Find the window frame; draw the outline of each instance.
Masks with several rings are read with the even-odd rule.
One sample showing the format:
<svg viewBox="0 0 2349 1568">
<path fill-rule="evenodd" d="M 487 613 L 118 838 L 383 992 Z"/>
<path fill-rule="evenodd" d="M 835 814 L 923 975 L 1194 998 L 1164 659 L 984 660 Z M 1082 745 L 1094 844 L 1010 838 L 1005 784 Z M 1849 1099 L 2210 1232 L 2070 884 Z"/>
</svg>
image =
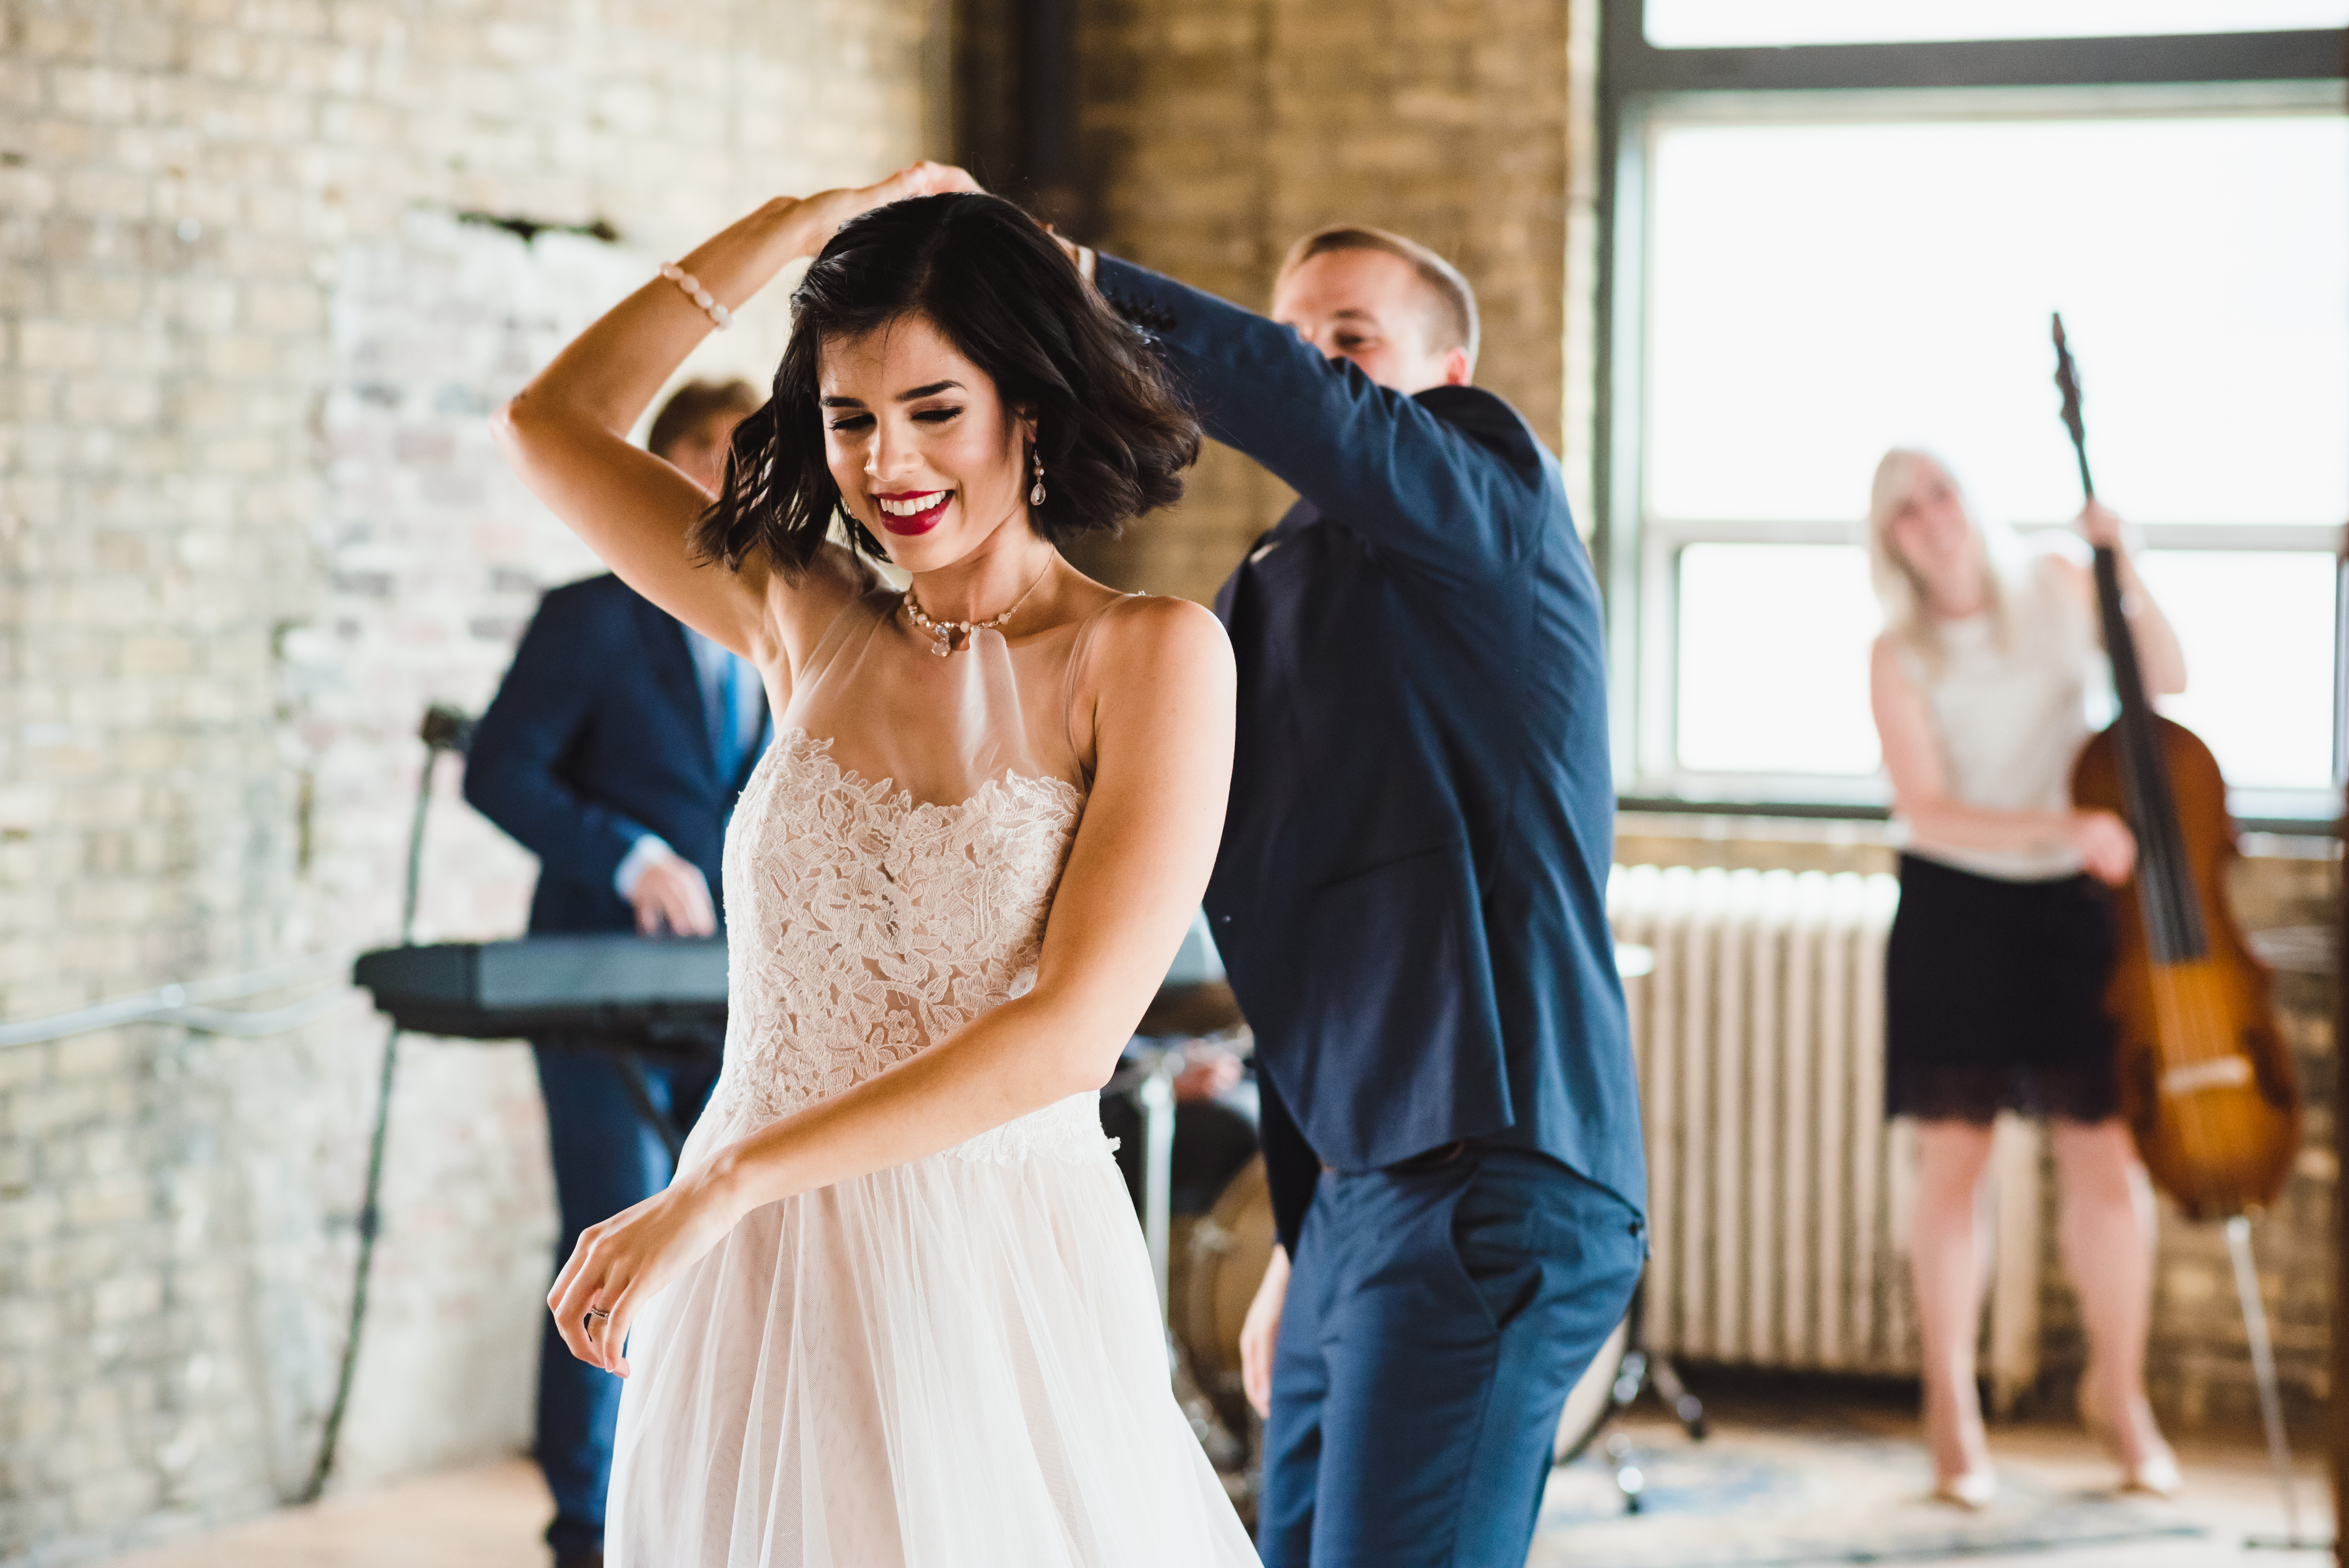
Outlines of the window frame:
<svg viewBox="0 0 2349 1568">
<path fill-rule="evenodd" d="M 1619 797 L 1641 810 L 1724 810 L 1881 819 L 1889 793 L 1883 779 L 1790 774 L 1741 775 L 1681 769 L 1676 759 L 1679 552 L 1692 542 L 1857 543 L 1854 520 L 1788 522 L 1661 521 L 1645 516 L 1647 154 L 1659 128 L 1713 119 L 1734 123 L 2158 114 L 2343 110 L 2349 75 L 2349 29 L 2114 37 L 1718 48 L 1656 48 L 1644 37 L 1644 0 L 1603 0 L 1599 23 L 1595 399 L 1590 466 L 1594 560 L 1607 603 L 1612 738 Z M 2342 712 L 2349 663 L 2349 563 L 2342 525 L 2168 524 L 2143 527 L 2146 549 L 2320 552 L 2336 559 L 2333 775 L 2329 790 L 2235 790 L 2232 806 L 2247 825 L 2288 831 L 2329 830 L 2338 816 L 2349 754 L 2349 716 Z"/>
</svg>

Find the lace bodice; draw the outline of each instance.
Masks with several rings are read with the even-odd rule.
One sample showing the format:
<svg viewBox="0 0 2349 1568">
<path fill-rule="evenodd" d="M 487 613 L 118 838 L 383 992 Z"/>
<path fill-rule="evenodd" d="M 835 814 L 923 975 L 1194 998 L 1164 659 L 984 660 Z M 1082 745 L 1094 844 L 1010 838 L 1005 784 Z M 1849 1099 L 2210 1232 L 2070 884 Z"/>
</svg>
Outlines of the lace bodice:
<svg viewBox="0 0 2349 1568">
<path fill-rule="evenodd" d="M 1003 769 L 967 782 L 956 799 L 922 799 L 890 777 L 872 779 L 837 760 L 839 737 L 815 738 L 797 720 L 812 708 L 850 722 L 864 708 L 840 689 L 851 671 L 897 670 L 895 651 L 870 647 L 895 630 L 867 603 L 851 638 L 828 637 L 739 801 L 727 837 L 723 871 L 730 942 L 730 1008 L 724 1067 L 702 1126 L 729 1138 L 757 1128 L 879 1074 L 1032 985 L 1044 923 L 1086 797 L 1071 758 L 1050 775 Z M 1098 1152 L 1102 1140 L 1089 1095 L 1000 1127 L 956 1150 L 968 1157 L 1012 1158 L 1030 1151 Z M 987 632 L 993 643 L 956 653 L 973 667 L 911 673 L 939 686 L 970 730 L 973 689 L 1001 692 L 1037 681 L 1013 682 L 1003 639 Z M 1006 744 L 956 751 L 1030 761 L 1035 748 Z M 1056 651 L 1062 665 L 1081 648 L 1074 636 Z M 931 766 L 925 794 L 941 792 L 939 769 Z M 859 753 L 871 755 L 875 737 L 857 737 Z"/>
</svg>

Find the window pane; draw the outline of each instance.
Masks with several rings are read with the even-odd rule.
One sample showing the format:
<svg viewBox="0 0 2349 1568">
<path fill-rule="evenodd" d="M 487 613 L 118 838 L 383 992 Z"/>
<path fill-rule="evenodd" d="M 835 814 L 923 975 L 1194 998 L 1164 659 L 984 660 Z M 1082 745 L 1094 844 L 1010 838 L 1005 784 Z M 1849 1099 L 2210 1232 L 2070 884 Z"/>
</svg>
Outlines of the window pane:
<svg viewBox="0 0 2349 1568">
<path fill-rule="evenodd" d="M 1822 521 L 1859 517 L 1873 465 L 1889 444 L 1919 441 L 1944 451 L 1990 515 L 2054 521 L 2077 511 L 2078 484 L 2052 384 L 2049 312 L 2060 309 L 2080 364 L 2097 490 L 2125 515 L 2145 521 L 2327 523 L 2349 514 L 2349 120 L 2337 114 L 1667 127 L 1657 131 L 1650 168 L 1647 511 L 1672 518 Z"/>
<path fill-rule="evenodd" d="M 1698 544 L 1680 552 L 1678 608 L 1677 756 L 1682 769 L 1699 771 L 1863 776 L 1877 769 L 1879 755 L 1868 698 L 1868 647 L 1881 622 L 1861 549 L 1850 546 Z"/>
<path fill-rule="evenodd" d="M 1649 43 L 1659 47 L 1715 47 L 2188 34 L 2335 28 L 2349 26 L 2349 6 L 2339 0 L 1906 0 L 1899 5 L 1870 0 L 1646 0 L 1643 28 Z"/>
<path fill-rule="evenodd" d="M 1868 776 L 1880 762 L 1867 696 L 1867 650 L 1880 624 L 1861 551 L 1848 546 L 1697 544 L 1680 553 L 1676 729 L 1678 765 L 1692 772 Z M 2159 706 L 2210 746 L 2231 787 L 2258 789 L 2330 788 L 2333 769 L 2335 561 L 2319 552 L 2152 551 L 2140 559 L 2145 578 L 2178 634 L 2189 662 L 2189 691 Z"/>
<path fill-rule="evenodd" d="M 2326 788 L 2333 773 L 2335 563 L 2329 555 L 2313 552 L 2147 552 L 2140 563 L 2144 579 L 2178 634 L 2189 669 L 2188 692 L 2158 702 L 2165 714 L 2193 730 L 2211 748 L 2230 787 L 2254 789 Z"/>
</svg>

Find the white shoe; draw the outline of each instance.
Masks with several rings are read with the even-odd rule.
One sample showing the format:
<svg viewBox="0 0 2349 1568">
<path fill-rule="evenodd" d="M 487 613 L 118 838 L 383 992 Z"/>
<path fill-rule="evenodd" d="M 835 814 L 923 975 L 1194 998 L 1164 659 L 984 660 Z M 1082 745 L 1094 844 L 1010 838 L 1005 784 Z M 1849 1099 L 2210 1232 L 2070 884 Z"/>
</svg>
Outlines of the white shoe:
<svg viewBox="0 0 2349 1568">
<path fill-rule="evenodd" d="M 2147 1495 L 2166 1499 L 2175 1498 L 2182 1490 L 2182 1478 L 2173 1454 L 2165 1451 L 2145 1460 L 2127 1473 L 2120 1490 L 2123 1493 Z"/>
<path fill-rule="evenodd" d="M 1987 1509 L 1996 1498 L 1997 1483 L 1993 1470 L 1984 1468 L 1938 1480 L 1930 1497 L 1932 1501 L 1970 1511 L 1981 1511 Z"/>
<path fill-rule="evenodd" d="M 2075 1391 L 2075 1404 L 2085 1429 L 2115 1460 L 2123 1464 L 2123 1478 L 2117 1490 L 2124 1494 L 2148 1495 L 2166 1499 L 2177 1496 L 2182 1489 L 2182 1479 L 2173 1453 L 2156 1433 L 2157 1450 L 2132 1468 L 2121 1460 L 2119 1436 L 2100 1409 L 2100 1388 L 2090 1371 L 2084 1373 Z"/>
</svg>

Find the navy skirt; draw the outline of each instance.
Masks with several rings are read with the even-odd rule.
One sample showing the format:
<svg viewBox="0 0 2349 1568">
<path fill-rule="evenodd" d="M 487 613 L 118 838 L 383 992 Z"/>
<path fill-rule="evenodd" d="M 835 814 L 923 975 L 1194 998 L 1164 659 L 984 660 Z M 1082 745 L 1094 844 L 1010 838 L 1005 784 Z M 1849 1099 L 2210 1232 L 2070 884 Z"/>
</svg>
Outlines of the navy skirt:
<svg viewBox="0 0 2349 1568">
<path fill-rule="evenodd" d="M 1900 857 L 1901 895 L 1888 947 L 1886 1094 L 1889 1115 L 1989 1123 L 2002 1109 L 2093 1122 L 2112 1118 L 2118 1110 L 2115 1027 L 2103 1005 L 2116 954 L 2112 903 L 2105 890 L 2087 875 L 2023 883 L 1979 875 L 1913 855 Z"/>
</svg>

